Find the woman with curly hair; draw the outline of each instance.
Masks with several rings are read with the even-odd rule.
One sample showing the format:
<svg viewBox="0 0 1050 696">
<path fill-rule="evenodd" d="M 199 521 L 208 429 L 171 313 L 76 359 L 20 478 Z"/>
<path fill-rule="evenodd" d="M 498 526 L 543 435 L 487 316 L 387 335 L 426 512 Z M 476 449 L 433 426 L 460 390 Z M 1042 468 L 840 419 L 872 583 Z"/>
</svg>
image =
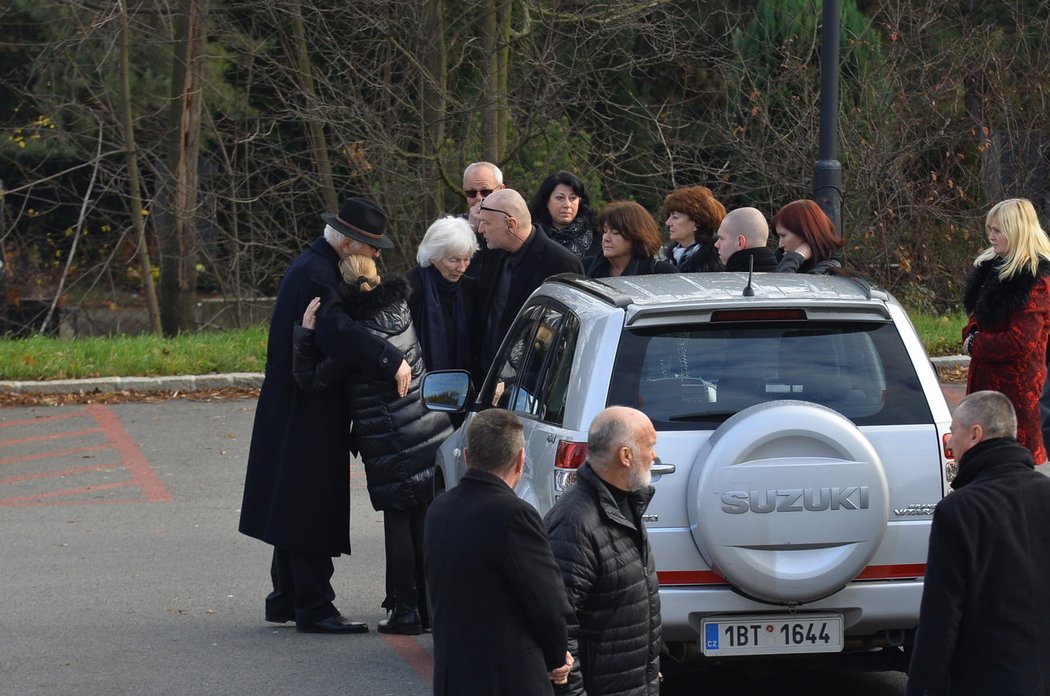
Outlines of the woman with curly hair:
<svg viewBox="0 0 1050 696">
<path fill-rule="evenodd" d="M 1038 401 L 1046 375 L 1047 346 L 1050 333 L 1050 241 L 1041 227 L 1033 205 L 1026 199 L 1007 199 L 993 206 L 986 216 L 985 227 L 990 246 L 977 257 L 964 285 L 963 304 L 970 317 L 962 333 L 964 350 L 971 357 L 967 381 L 967 394 L 982 390 L 997 390 L 1009 398 L 1017 413 L 1018 441 L 1033 452 L 1035 464 L 1042 464 L 1047 459 L 1041 431 Z"/>
<path fill-rule="evenodd" d="M 598 227 L 603 230 L 602 241 L 602 253 L 588 258 L 584 264 L 586 274 L 593 278 L 599 278 L 676 272 L 675 266 L 666 261 L 655 259 L 660 247 L 659 230 L 652 216 L 640 204 L 630 201 L 616 201 L 607 205 L 598 216 Z"/>
<path fill-rule="evenodd" d="M 582 260 L 584 257 L 600 253 L 600 233 L 585 185 L 577 176 L 567 171 L 559 171 L 544 180 L 529 205 L 533 223 L 541 228 L 548 237 L 573 253 Z"/>
<path fill-rule="evenodd" d="M 834 224 L 815 201 L 803 198 L 787 204 L 779 210 L 772 221 L 779 238 L 778 244 L 780 252 L 776 271 L 818 274 L 829 274 L 833 268 L 842 268 L 841 251 L 845 242 L 837 235 Z"/>
<path fill-rule="evenodd" d="M 672 244 L 665 249 L 664 257 L 681 272 L 714 272 L 725 270 L 715 247 L 717 230 L 726 214 L 725 208 L 714 196 L 711 190 L 703 186 L 693 186 L 676 189 L 664 198 L 664 207 L 667 218 L 665 222 Z"/>
</svg>

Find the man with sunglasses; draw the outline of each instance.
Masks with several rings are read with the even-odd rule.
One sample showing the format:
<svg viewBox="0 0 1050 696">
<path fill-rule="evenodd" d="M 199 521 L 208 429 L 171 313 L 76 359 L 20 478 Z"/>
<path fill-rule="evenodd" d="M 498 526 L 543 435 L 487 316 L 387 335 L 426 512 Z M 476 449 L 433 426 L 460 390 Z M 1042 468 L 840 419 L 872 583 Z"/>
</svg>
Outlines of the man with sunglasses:
<svg viewBox="0 0 1050 696">
<path fill-rule="evenodd" d="M 485 161 L 473 162 L 465 168 L 463 175 L 463 187 L 467 205 L 467 212 L 461 216 L 467 219 L 477 236 L 478 248 L 465 275 L 476 280 L 480 279 L 482 272 L 487 249 L 484 238 L 478 231 L 479 220 L 478 215 L 479 207 L 483 199 L 496 191 L 504 188 L 502 172 L 496 165 Z"/>
<path fill-rule="evenodd" d="M 569 272 L 583 274 L 582 263 L 576 255 L 550 239 L 534 225 L 525 200 L 517 191 L 507 188 L 495 191 L 479 204 L 479 232 L 484 237 L 489 249 L 480 281 L 479 337 L 477 355 L 479 361 L 475 375 L 479 384 L 492 362 L 504 335 L 529 296 L 547 278 L 555 274 Z"/>
</svg>

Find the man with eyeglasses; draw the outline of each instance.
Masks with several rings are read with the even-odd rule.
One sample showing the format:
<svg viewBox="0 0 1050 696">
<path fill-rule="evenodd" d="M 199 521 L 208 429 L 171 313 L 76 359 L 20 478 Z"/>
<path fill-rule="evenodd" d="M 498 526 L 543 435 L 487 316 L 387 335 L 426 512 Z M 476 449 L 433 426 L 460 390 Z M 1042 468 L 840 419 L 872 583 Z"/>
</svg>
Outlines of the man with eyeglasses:
<svg viewBox="0 0 1050 696">
<path fill-rule="evenodd" d="M 481 304 L 479 314 L 478 368 L 476 374 L 478 385 L 492 363 L 503 337 L 530 294 L 550 276 L 568 272 L 583 274 L 582 263 L 576 255 L 550 239 L 534 225 L 526 202 L 516 190 L 502 189 L 493 192 L 479 204 L 479 232 L 485 238 L 489 251 L 480 281 Z"/>
<path fill-rule="evenodd" d="M 479 247 L 465 275 L 475 279 L 480 279 L 487 249 L 484 238 L 478 233 L 478 215 L 479 207 L 483 199 L 498 190 L 505 188 L 501 170 L 494 164 L 485 161 L 473 162 L 465 168 L 463 175 L 463 187 L 468 210 L 463 216 L 470 224 L 476 233 Z"/>
</svg>

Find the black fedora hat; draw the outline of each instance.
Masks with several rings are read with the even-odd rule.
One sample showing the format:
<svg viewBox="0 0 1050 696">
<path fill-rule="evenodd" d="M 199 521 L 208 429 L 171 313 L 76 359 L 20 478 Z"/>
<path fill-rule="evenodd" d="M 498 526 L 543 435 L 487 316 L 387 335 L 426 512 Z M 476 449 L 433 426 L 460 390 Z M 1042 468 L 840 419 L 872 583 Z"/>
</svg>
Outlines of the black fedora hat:
<svg viewBox="0 0 1050 696">
<path fill-rule="evenodd" d="M 385 234 L 385 229 L 387 217 L 384 211 L 375 203 L 366 199 L 358 197 L 353 197 L 346 200 L 342 206 L 338 215 L 327 213 L 322 213 L 323 220 L 329 225 L 344 235 L 373 247 L 383 249 L 392 249 L 394 244 Z"/>
</svg>

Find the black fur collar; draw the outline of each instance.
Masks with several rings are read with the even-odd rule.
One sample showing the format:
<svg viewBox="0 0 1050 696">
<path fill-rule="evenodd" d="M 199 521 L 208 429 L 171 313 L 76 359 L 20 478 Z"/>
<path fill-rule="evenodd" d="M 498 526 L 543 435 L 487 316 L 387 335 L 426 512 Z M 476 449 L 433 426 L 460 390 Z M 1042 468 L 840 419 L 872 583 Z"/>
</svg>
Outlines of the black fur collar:
<svg viewBox="0 0 1050 696">
<path fill-rule="evenodd" d="M 1027 303 L 1037 277 L 1050 276 L 1050 261 L 1040 260 L 1036 277 L 1026 271 L 1018 273 L 1006 281 L 1001 281 L 997 275 L 1001 259 L 995 258 L 983 262 L 968 273 L 963 291 L 963 301 L 966 312 L 975 316 L 980 326 L 991 329 L 1002 327 L 1014 313 L 1021 310 Z"/>
<path fill-rule="evenodd" d="M 379 286 L 368 292 L 364 292 L 343 282 L 340 283 L 340 290 L 347 313 L 355 320 L 361 320 L 374 317 L 395 305 L 407 301 L 411 291 L 408 281 L 404 276 L 399 275 L 387 279 L 383 279 Z"/>
</svg>

